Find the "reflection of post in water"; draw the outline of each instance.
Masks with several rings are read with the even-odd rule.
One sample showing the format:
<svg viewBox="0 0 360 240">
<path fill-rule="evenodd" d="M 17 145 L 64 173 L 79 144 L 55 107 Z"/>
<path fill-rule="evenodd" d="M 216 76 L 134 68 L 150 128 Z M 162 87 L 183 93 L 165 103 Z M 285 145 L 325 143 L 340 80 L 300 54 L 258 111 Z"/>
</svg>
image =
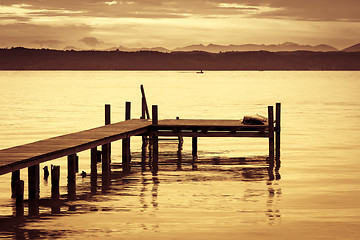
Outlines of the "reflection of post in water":
<svg viewBox="0 0 360 240">
<path fill-rule="evenodd" d="M 146 148 L 148 143 L 147 136 L 142 136 L 142 143 L 141 160 L 141 168 L 142 172 L 146 171 Z"/>
<path fill-rule="evenodd" d="M 278 208 L 278 203 L 280 202 L 281 194 L 282 194 L 279 182 L 269 181 L 267 182 L 268 190 L 268 197 L 266 214 L 268 217 L 269 221 L 269 225 L 272 225 L 280 221 L 281 217 L 281 214 L 279 209 Z"/>
<path fill-rule="evenodd" d="M 153 176 L 152 181 L 153 181 L 152 194 L 152 200 L 151 202 L 154 208 L 157 209 L 158 207 L 157 199 L 158 193 L 159 180 L 157 176 Z"/>
<path fill-rule="evenodd" d="M 142 187 L 140 191 L 139 198 L 140 203 L 142 206 L 141 212 L 144 212 L 147 208 L 148 207 L 145 200 L 145 195 L 147 188 L 148 183 L 148 179 L 145 178 L 144 174 L 142 174 L 141 181 Z"/>
<path fill-rule="evenodd" d="M 267 183 L 268 197 L 266 215 L 268 216 L 269 220 L 269 224 L 272 225 L 279 221 L 281 217 L 280 211 L 277 206 L 278 202 L 280 201 L 281 195 L 281 190 L 278 179 L 279 180 L 281 179 L 280 172 L 279 172 L 281 164 L 280 157 L 280 155 L 276 157 L 276 161 L 275 174 L 274 173 L 274 164 L 269 164 L 268 172 L 269 178 L 268 182 Z"/>
<path fill-rule="evenodd" d="M 139 197 L 139 201 L 142 206 L 141 207 L 141 212 L 144 212 L 148 207 L 146 200 L 147 185 L 149 185 L 149 179 L 146 178 L 144 174 L 142 174 L 141 181 L 142 187 L 140 191 Z M 157 176 L 153 176 L 152 179 L 153 187 L 152 185 L 151 194 L 151 204 L 156 210 L 158 207 L 157 199 L 158 193 L 159 180 Z"/>
</svg>

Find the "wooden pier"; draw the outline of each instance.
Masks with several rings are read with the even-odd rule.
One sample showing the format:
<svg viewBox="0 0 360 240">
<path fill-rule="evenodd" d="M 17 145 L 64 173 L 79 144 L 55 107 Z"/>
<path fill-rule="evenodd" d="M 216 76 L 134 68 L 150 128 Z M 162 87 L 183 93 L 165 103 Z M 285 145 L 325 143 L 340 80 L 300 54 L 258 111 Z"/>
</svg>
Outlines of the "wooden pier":
<svg viewBox="0 0 360 240">
<path fill-rule="evenodd" d="M 97 192 L 97 164 L 101 160 L 102 190 L 107 190 L 111 183 L 111 142 L 122 140 L 122 173 L 129 173 L 131 168 L 130 138 L 134 136 L 142 136 L 142 171 L 146 170 L 146 158 L 151 164 L 151 171 L 155 176 L 158 172 L 159 137 L 176 136 L 179 140 L 177 169 L 181 169 L 181 160 L 182 138 L 187 137 L 192 137 L 192 168 L 197 170 L 197 137 L 257 137 L 269 139 L 269 165 L 273 167 L 275 148 L 277 158 L 280 157 L 280 103 L 276 103 L 276 120 L 274 121 L 273 105 L 268 107 L 268 124 L 260 125 L 244 125 L 241 120 L 182 119 L 176 119 L 158 120 L 158 105 L 152 105 L 152 120 L 150 116 L 143 87 L 141 85 L 142 99 L 142 116 L 138 119 L 131 119 L 131 102 L 126 102 L 125 121 L 111 124 L 110 119 L 110 105 L 105 105 L 105 125 L 100 127 L 47 139 L 6 149 L 0 150 L 0 175 L 12 172 L 11 184 L 12 190 L 12 197 L 16 199 L 16 216 L 24 215 L 23 204 L 24 183 L 20 178 L 20 169 L 28 168 L 28 197 L 29 215 L 37 215 L 39 211 L 38 201 L 39 197 L 39 164 L 51 160 L 67 156 L 68 192 L 68 200 L 76 200 L 76 191 L 77 153 L 86 150 L 90 150 L 91 162 L 91 192 Z M 59 166 L 51 166 L 51 180 L 52 186 L 51 195 L 54 200 L 59 199 L 59 180 L 60 170 Z M 276 134 L 276 149 L 275 146 L 275 132 Z"/>
</svg>

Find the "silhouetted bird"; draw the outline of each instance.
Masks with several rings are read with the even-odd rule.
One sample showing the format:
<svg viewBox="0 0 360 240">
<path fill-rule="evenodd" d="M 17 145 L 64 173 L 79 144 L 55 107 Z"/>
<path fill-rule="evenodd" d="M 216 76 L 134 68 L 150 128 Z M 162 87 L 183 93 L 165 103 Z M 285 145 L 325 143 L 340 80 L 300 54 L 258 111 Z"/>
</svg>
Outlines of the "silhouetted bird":
<svg viewBox="0 0 360 240">
<path fill-rule="evenodd" d="M 87 175 L 85 171 L 82 171 L 81 175 L 84 179 L 86 176 Z"/>
<path fill-rule="evenodd" d="M 44 180 L 47 180 L 49 175 L 49 173 L 48 166 L 46 166 L 43 168 L 44 172 Z"/>
</svg>

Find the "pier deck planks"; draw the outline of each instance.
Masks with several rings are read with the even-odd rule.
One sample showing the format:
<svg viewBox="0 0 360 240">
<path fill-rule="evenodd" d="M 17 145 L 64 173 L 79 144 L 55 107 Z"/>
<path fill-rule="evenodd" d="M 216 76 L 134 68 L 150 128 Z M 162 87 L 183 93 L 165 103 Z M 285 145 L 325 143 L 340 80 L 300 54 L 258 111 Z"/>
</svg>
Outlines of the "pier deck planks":
<svg viewBox="0 0 360 240">
<path fill-rule="evenodd" d="M 73 154 L 101 145 L 106 144 L 121 139 L 127 138 L 132 136 L 144 134 L 149 132 L 149 128 L 152 124 L 151 120 L 137 119 L 133 119 L 78 132 L 64 135 L 35 142 L 6 149 L 0 150 L 0 175 L 11 172 L 47 161 Z M 197 137 L 268 137 L 267 131 L 267 125 L 243 125 L 240 120 L 224 120 L 194 119 L 170 119 L 168 120 L 160 120 L 156 126 L 159 131 L 158 136 L 172 136 L 179 135 L 180 130 L 182 136 Z M 185 130 L 201 130 L 198 132 L 181 132 Z"/>
<path fill-rule="evenodd" d="M 72 154 L 114 141 L 124 138 L 145 133 L 148 132 L 148 128 L 151 124 L 152 121 L 136 119 L 126 121 L 103 126 L 87 130 L 51 138 L 27 144 L 6 149 L 0 150 L 0 175 L 44 162 Z"/>
</svg>

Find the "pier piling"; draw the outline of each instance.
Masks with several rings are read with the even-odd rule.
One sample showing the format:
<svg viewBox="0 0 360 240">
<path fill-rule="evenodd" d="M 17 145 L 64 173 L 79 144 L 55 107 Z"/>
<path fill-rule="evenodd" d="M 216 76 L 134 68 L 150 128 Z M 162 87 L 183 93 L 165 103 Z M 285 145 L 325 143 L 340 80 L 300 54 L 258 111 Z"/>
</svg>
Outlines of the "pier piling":
<svg viewBox="0 0 360 240">
<path fill-rule="evenodd" d="M 157 133 L 158 129 L 157 127 L 158 123 L 158 106 L 156 105 L 152 105 L 152 125 L 153 123 L 152 132 L 152 136 L 153 154 L 153 160 L 152 158 L 153 164 L 152 171 L 153 175 L 157 175 L 158 169 L 158 137 Z"/>
<path fill-rule="evenodd" d="M 105 145 L 102 145 L 102 184 L 102 191 L 106 191 L 109 187 L 111 182 L 111 173 L 110 164 L 109 151 L 108 144 L 103 144 Z"/>
<path fill-rule="evenodd" d="M 54 200 L 59 200 L 60 196 L 60 167 L 61 166 L 51 165 L 51 199 Z"/>
<path fill-rule="evenodd" d="M 11 183 L 11 187 L 12 193 L 11 198 L 16 198 L 16 181 L 19 180 L 20 180 L 20 170 L 18 170 L 13 172 L 12 171 Z"/>
<path fill-rule="evenodd" d="M 276 136 L 275 134 L 276 140 L 275 138 L 276 148 L 276 157 L 275 155 L 276 162 L 277 167 L 281 167 L 279 166 L 278 166 L 280 162 L 280 144 L 281 120 L 281 103 L 276 103 L 276 117 L 275 128 Z"/>
<path fill-rule="evenodd" d="M 16 205 L 16 217 L 22 217 L 24 214 L 24 181 L 22 180 L 17 180 L 15 181 L 14 182 L 15 193 Z"/>
<path fill-rule="evenodd" d="M 76 198 L 76 172 L 75 165 L 76 155 L 74 154 L 70 155 L 69 155 L 67 159 L 68 161 L 68 186 L 68 199 L 71 200 L 75 200 Z"/>
<path fill-rule="evenodd" d="M 39 205 L 38 200 L 39 202 L 39 164 L 38 164 L 28 167 L 28 212 L 30 216 L 35 216 L 39 214 Z"/>
<path fill-rule="evenodd" d="M 273 106 L 268 106 L 268 122 L 269 140 L 269 164 L 273 164 L 274 160 L 274 119 L 273 110 Z"/>
<path fill-rule="evenodd" d="M 111 105 L 109 104 L 105 104 L 105 125 L 107 125 L 111 124 Z M 108 143 L 109 154 L 110 162 L 111 164 L 111 143 Z"/>
<path fill-rule="evenodd" d="M 91 191 L 92 193 L 96 193 L 97 189 L 97 172 L 98 152 L 97 147 L 93 147 L 95 148 L 91 148 Z"/>
<path fill-rule="evenodd" d="M 125 173 L 129 173 L 130 171 L 130 162 L 131 158 L 130 145 L 130 137 L 128 138 L 124 138 L 122 141 L 122 160 L 123 172 Z M 125 111 L 125 120 L 130 120 L 131 118 L 131 102 L 126 102 Z"/>
<path fill-rule="evenodd" d="M 197 137 L 192 137 L 192 170 L 196 170 L 197 168 L 196 162 L 197 160 Z M 197 130 L 193 130 L 194 133 L 197 133 Z"/>
</svg>

